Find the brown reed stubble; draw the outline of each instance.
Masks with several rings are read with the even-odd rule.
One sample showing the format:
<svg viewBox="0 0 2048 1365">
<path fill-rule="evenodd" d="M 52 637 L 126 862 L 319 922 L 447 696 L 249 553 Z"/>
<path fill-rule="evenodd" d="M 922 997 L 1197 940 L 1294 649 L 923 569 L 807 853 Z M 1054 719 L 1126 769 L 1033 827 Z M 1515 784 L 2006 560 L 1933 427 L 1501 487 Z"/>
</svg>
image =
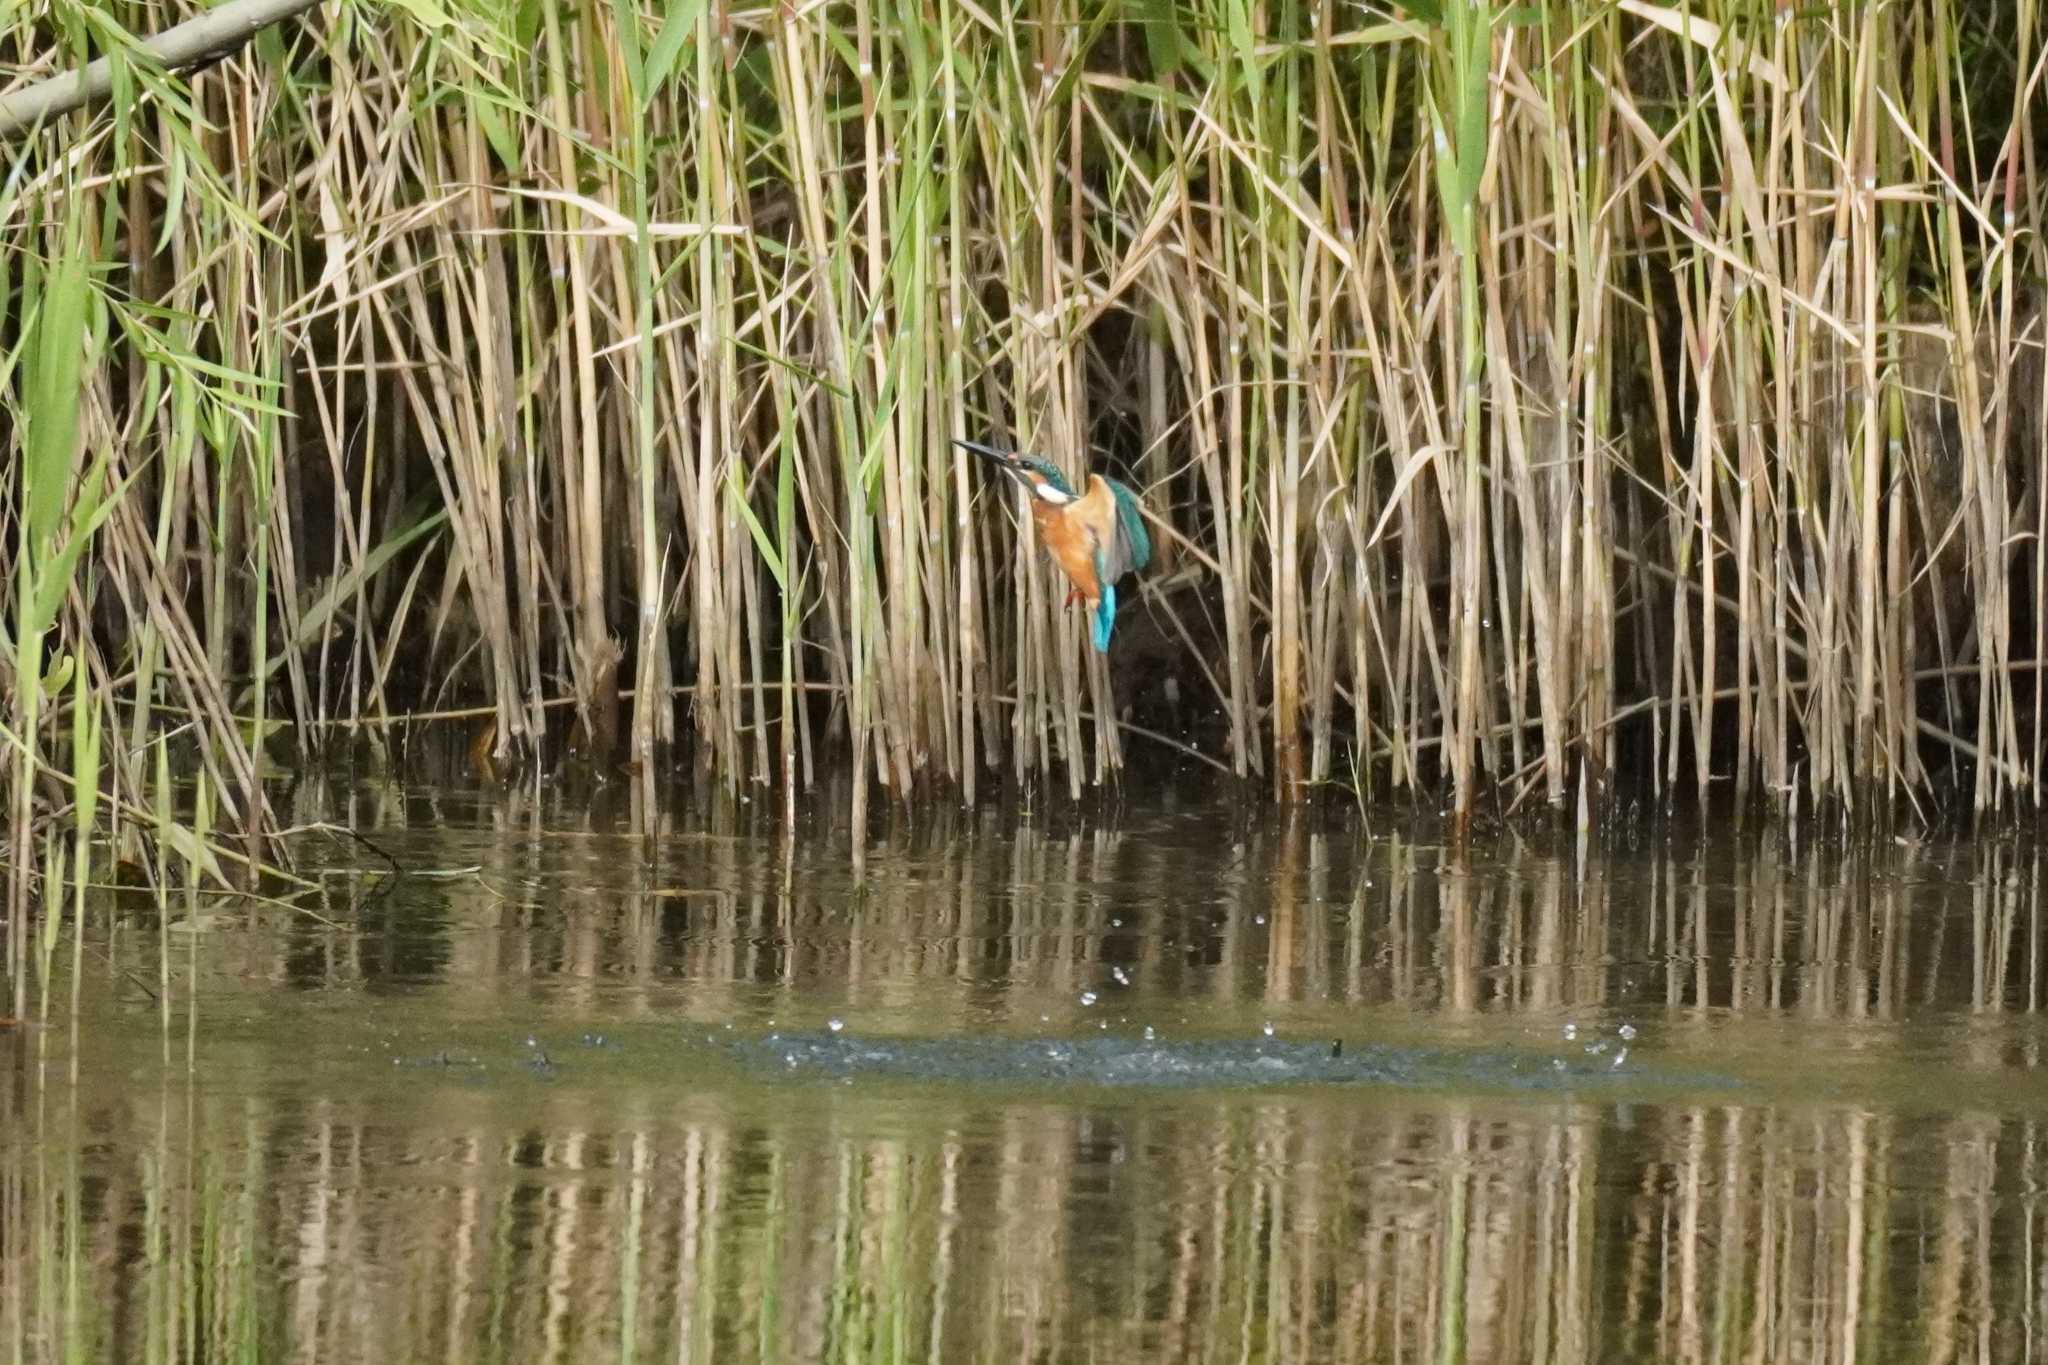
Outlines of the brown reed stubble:
<svg viewBox="0 0 2048 1365">
<path fill-rule="evenodd" d="M 234 717 L 276 706 L 303 745 L 451 688 L 492 703 L 502 749 L 537 747 L 546 699 L 569 690 L 596 751 L 619 733 L 617 671 L 632 646 L 636 750 L 664 739 L 673 644 L 701 759 L 728 780 L 804 785 L 822 741 L 859 760 L 853 814 L 864 820 L 871 774 L 902 799 L 941 783 L 975 796 L 984 762 L 1080 790 L 1117 772 L 1130 678 L 1090 654 L 1011 504 L 945 452 L 954 433 L 1017 441 L 1083 472 L 1114 397 L 1089 378 L 1111 312 L 1144 319 L 1148 449 L 1135 464 L 1179 572 L 1125 588 L 1130 619 L 1216 620 L 1181 671 L 1218 717 L 1197 739 L 1286 800 L 1377 768 L 1398 790 L 1428 780 L 1446 743 L 1454 806 L 1566 795 L 1610 767 L 1619 720 L 1651 715 L 1649 772 L 1786 800 L 1926 791 L 1923 743 L 1968 760 L 1978 807 L 2036 790 L 2041 682 L 2015 684 L 2043 629 L 2013 637 L 2017 589 L 2041 601 L 2039 453 L 2038 203 L 2024 93 L 2040 58 L 2035 5 L 2014 11 L 2002 138 L 1953 82 L 1968 7 L 1792 16 L 1765 37 L 1688 28 L 1672 9 L 1493 27 L 1460 63 L 1442 33 L 1405 18 L 1320 9 L 1300 31 L 1238 6 L 1181 18 L 1165 48 L 1080 8 L 698 12 L 644 99 L 621 95 L 618 10 L 546 11 L 532 49 L 444 34 L 332 35 L 320 85 L 245 62 L 201 84 L 227 129 L 170 221 L 123 222 L 128 240 L 167 243 L 149 284 L 174 364 L 113 338 L 92 378 L 84 449 L 118 438 L 140 481 L 96 545 L 98 582 L 127 605 L 136 657 L 119 757 L 131 770 L 168 709 L 194 711 L 231 807 L 251 811 L 257 760 Z M 1469 226 L 1449 218 L 1426 101 L 1474 111 Z M 428 107 L 428 71 L 461 60 L 498 82 Z M 257 393 L 294 396 L 284 425 L 242 417 Z M 1974 713 L 1923 719 L 1921 667 L 1929 690 Z M 1928 344 L 1949 356 L 1919 384 L 1908 352 Z M 646 14 L 633 50 L 659 49 L 667 19 Z M 252 673 L 285 684 L 231 705 Z M 614 153 L 644 147 L 645 180 Z M 129 218 L 167 205 L 128 193 Z"/>
</svg>

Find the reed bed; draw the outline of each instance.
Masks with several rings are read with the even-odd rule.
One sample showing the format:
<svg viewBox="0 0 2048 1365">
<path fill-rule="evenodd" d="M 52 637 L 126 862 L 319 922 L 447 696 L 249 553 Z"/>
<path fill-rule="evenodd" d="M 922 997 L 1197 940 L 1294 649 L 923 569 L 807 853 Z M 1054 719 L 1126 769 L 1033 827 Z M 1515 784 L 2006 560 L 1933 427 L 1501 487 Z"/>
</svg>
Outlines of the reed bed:
<svg viewBox="0 0 2048 1365">
<path fill-rule="evenodd" d="M 2038 802 L 2042 746 L 2041 12 L 2037 3 L 1472 5 L 1032 4 L 328 7 L 273 29 L 203 75 L 167 75 L 136 56 L 121 12 L 73 3 L 5 20 L 6 91 L 115 52 L 114 99 L 11 138 L 0 204 L 5 472 L 12 962 L 24 960 L 33 869 L 58 870 L 45 832 L 83 821 L 151 828 L 154 744 L 203 778 L 231 851 L 266 859 L 265 764 L 288 752 L 389 752 L 407 715 L 473 707 L 494 765 L 539 772 L 570 752 L 652 776 L 671 753 L 793 804 L 827 763 L 853 762 L 852 815 L 930 790 L 975 797 L 999 774 L 1083 791 L 1161 732 L 1288 802 L 1323 789 L 1441 794 L 1462 819 L 1542 804 L 1593 813 L 1614 772 L 1650 796 L 1832 803 L 1857 812 Z M 1141 487 L 1162 548 L 1105 657 L 1093 653 L 1012 503 L 948 444 L 958 434 L 1014 444 Z"/>
</svg>

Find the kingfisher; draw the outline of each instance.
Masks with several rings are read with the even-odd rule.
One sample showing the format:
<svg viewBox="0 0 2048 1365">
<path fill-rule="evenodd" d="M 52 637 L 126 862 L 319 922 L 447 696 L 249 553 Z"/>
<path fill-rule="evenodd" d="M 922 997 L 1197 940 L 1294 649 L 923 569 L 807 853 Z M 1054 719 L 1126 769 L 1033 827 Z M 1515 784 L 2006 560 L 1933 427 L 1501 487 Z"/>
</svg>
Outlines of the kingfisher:
<svg viewBox="0 0 2048 1365">
<path fill-rule="evenodd" d="M 1091 640 L 1096 651 L 1107 653 L 1116 613 L 1116 582 L 1128 573 L 1146 568 L 1153 551 L 1137 496 L 1128 486 L 1095 473 L 1088 476 L 1086 492 L 1078 495 L 1057 467 L 1047 459 L 956 438 L 955 444 L 992 462 L 1026 491 L 1039 538 L 1072 584 L 1066 603 L 1082 600 L 1090 612 Z"/>
</svg>

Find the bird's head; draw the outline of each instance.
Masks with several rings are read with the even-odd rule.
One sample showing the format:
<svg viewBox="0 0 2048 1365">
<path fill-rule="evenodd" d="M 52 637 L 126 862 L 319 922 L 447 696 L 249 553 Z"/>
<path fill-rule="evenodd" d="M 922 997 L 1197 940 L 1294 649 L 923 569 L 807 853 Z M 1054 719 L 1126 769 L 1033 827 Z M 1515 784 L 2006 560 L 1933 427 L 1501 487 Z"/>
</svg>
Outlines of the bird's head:
<svg viewBox="0 0 2048 1365">
<path fill-rule="evenodd" d="M 1058 468 L 1048 460 L 1018 452 L 1004 450 L 978 442 L 955 438 L 955 444 L 990 461 L 1012 478 L 1036 499 L 1055 505 L 1063 505 L 1075 501 L 1078 495 Z"/>
</svg>

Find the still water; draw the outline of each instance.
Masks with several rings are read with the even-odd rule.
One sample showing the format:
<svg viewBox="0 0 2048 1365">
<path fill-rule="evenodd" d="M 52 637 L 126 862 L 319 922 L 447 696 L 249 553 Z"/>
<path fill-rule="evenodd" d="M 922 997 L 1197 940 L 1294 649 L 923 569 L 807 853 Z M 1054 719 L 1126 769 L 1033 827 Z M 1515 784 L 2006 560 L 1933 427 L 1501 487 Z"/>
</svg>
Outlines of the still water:
<svg viewBox="0 0 2048 1365">
<path fill-rule="evenodd" d="M 216 900 L 163 921 L 147 903 L 101 906 L 86 945 L 77 1031 L 60 981 L 50 1023 L 0 1032 L 0 1349 L 12 1360 L 509 1361 L 2038 1361 L 2048 1357 L 2048 1127 L 2041 847 L 2014 836 L 1853 846 L 1796 833 L 1627 827 L 1591 847 L 1502 835 L 1460 856 L 1406 819 L 1243 813 L 1167 793 L 1093 810 L 926 812 L 874 840 L 857 884 L 846 830 L 821 813 L 788 832 L 763 814 L 683 803 L 652 839 L 565 796 L 301 783 L 288 817 L 360 829 L 376 846 L 310 831 L 294 851 L 319 890 L 289 904 Z"/>
</svg>

